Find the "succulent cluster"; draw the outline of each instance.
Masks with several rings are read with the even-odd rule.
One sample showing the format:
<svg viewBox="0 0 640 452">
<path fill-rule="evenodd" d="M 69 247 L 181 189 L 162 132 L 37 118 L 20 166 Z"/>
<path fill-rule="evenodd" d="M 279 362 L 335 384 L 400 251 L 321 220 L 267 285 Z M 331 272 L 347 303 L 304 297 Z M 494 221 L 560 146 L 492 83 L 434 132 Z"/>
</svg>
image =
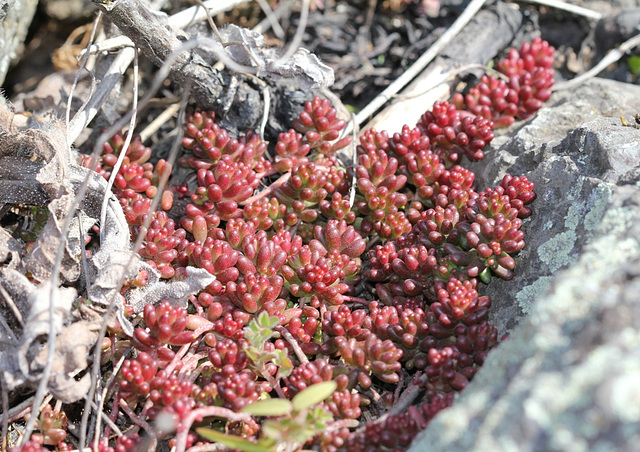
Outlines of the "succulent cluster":
<svg viewBox="0 0 640 452">
<path fill-rule="evenodd" d="M 185 280 L 194 266 L 216 277 L 205 289 L 191 296 L 186 307 L 165 302 L 146 305 L 140 314 L 124 309 L 135 327 L 131 338 L 114 325 L 102 349 L 105 369 L 121 360 L 108 413 L 113 421 L 123 412 L 138 426 L 152 427 L 156 439 L 180 450 L 214 441 L 237 450 L 272 450 L 276 443 L 286 443 L 289 450 L 312 447 L 329 451 L 403 451 L 418 432 L 468 384 L 498 341 L 496 329 L 487 321 L 491 300 L 478 292 L 492 277 L 513 278 L 517 253 L 524 248 L 523 220 L 532 215 L 533 185 L 526 177 L 505 175 L 499 186 L 477 189 L 473 172 L 461 166 L 465 159 L 480 160 L 493 136 L 493 127 L 533 114 L 548 97 L 552 79 L 553 48 L 536 39 L 496 65 L 509 82 L 486 76 L 465 95 L 456 94 L 450 102 L 437 102 L 413 127 L 406 126 L 396 134 L 367 129 L 356 144 L 343 135 L 345 124 L 327 100 L 316 98 L 306 104 L 298 119 L 271 145 L 252 132 L 234 138 L 216 122 L 215 114 L 195 108 L 185 121 L 181 165 L 193 172 L 189 183 L 167 189 L 160 211 L 149 213 L 151 198 L 157 194 L 158 179 L 172 170 L 164 160 L 151 165 L 152 151 L 135 138 L 115 179 L 114 192 L 123 206 L 133 239 L 142 239 L 140 254 L 167 284 Z M 22 447 L 23 452 L 68 448 L 64 413 L 48 405 L 39 413 L 38 434 Z M 99 451 L 135 451 L 148 434 L 137 428 L 111 442 L 112 426 L 99 433 Z M 407 409 L 354 427 L 365 409 L 384 414 L 382 405 L 397 402 L 393 394 L 398 382 L 408 386 L 406 392 L 421 396 L 406 403 Z M 97 169 L 105 178 L 110 177 L 124 140 L 117 134 L 105 147 Z M 338 151 L 351 146 L 358 162 L 353 168 L 342 162 Z M 184 198 L 183 207 L 172 206 L 174 195 Z M 194 421 L 208 428 L 196 430 Z"/>
<path fill-rule="evenodd" d="M 536 38 L 531 42 L 527 42 L 522 45 L 519 51 L 515 49 L 510 49 L 507 58 L 499 61 L 496 66 L 499 73 L 503 74 L 505 78 L 500 78 L 490 75 L 482 76 L 480 82 L 469 90 L 467 94 L 459 93 L 454 94 L 452 101 L 457 109 L 463 109 L 493 122 L 495 127 L 505 127 L 513 123 L 515 119 L 525 119 L 534 115 L 551 95 L 551 88 L 554 83 L 554 48 L 540 38 Z"/>
</svg>

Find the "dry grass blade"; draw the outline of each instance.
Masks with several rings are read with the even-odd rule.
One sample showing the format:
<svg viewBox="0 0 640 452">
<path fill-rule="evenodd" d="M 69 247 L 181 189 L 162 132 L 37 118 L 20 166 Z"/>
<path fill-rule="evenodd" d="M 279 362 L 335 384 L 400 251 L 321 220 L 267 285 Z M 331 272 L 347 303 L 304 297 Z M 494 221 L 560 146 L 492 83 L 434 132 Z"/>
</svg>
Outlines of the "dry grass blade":
<svg viewBox="0 0 640 452">
<path fill-rule="evenodd" d="M 356 125 L 361 126 L 379 109 L 388 101 L 401 90 L 429 64 L 451 41 L 464 27 L 485 4 L 487 0 L 472 0 L 461 15 L 456 20 L 430 48 L 406 71 L 356 115 Z"/>
<path fill-rule="evenodd" d="M 559 0 L 517 0 L 523 2 L 530 3 L 547 6 L 558 9 L 562 10 L 593 20 L 599 20 L 602 18 L 602 14 L 596 11 L 583 7 Z"/>
</svg>

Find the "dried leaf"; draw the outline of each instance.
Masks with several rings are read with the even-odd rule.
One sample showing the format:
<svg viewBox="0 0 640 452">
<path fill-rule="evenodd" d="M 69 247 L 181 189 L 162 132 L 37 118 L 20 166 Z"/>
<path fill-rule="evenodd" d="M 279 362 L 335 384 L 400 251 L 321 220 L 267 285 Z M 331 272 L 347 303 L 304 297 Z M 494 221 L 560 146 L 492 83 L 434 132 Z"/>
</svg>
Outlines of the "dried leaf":
<svg viewBox="0 0 640 452">
<path fill-rule="evenodd" d="M 56 341 L 55 354 L 50 380 L 48 386 L 49 391 L 59 400 L 65 403 L 72 403 L 82 398 L 88 393 L 91 381 L 89 372 L 85 374 L 78 380 L 74 377 L 88 367 L 87 355 L 96 342 L 99 334 L 100 324 L 82 320 L 65 327 L 57 337 Z M 47 354 L 43 349 L 39 355 L 35 357 L 36 361 L 45 362 Z"/>
<path fill-rule="evenodd" d="M 4 106 L 0 106 L 0 128 L 3 138 L 0 144 L 0 203 L 35 205 L 47 205 L 51 214 L 46 225 L 36 241 L 32 251 L 24 260 L 25 267 L 38 281 L 43 281 L 51 276 L 60 242 L 67 243 L 61 229 L 61 224 L 73 201 L 73 191 L 69 179 L 69 152 L 67 144 L 65 127 L 60 121 L 53 119 L 48 123 L 37 128 L 17 132 L 11 123 L 12 115 Z M 75 281 L 81 273 L 79 264 L 66 245 L 60 272 L 61 276 L 68 281 Z"/>
<path fill-rule="evenodd" d="M 38 236 L 31 251 L 24 260 L 25 267 L 32 275 L 36 280 L 43 281 L 49 279 L 55 266 L 56 255 L 61 242 L 63 242 L 65 247 L 62 261 L 60 267 L 60 274 L 66 281 L 71 282 L 77 280 L 80 275 L 80 267 L 79 262 L 75 254 L 71 252 L 67 238 L 62 231 L 62 220 L 58 217 L 63 215 L 68 211 L 73 200 L 73 195 L 64 195 L 59 199 L 55 199 L 47 206 L 50 213 L 46 224 Z"/>
<path fill-rule="evenodd" d="M 284 78 L 295 78 L 303 89 L 326 88 L 332 85 L 334 81 L 334 74 L 332 69 L 320 61 L 316 55 L 303 48 L 299 48 L 290 59 L 283 61 L 275 49 L 266 47 L 263 35 L 255 31 L 231 24 L 220 31 L 225 42 L 239 42 L 244 45 L 234 45 L 223 48 L 220 46 L 219 50 L 226 52 L 233 60 L 242 65 L 257 67 L 257 75 L 266 77 L 274 81 Z"/>
<path fill-rule="evenodd" d="M 0 285 L 6 291 L 13 301 L 24 318 L 28 315 L 30 309 L 29 298 L 32 291 L 34 291 L 36 286 L 23 274 L 19 270 L 8 267 L 6 268 L 0 268 Z"/>
<path fill-rule="evenodd" d="M 124 298 L 120 292 L 123 281 L 135 278 L 138 274 L 139 269 L 142 263 L 140 257 L 131 251 L 115 250 L 108 254 L 101 249 L 90 261 L 95 266 L 95 273 L 92 278 L 93 283 L 87 290 L 89 299 L 93 302 L 106 307 L 114 303 L 116 310 L 116 314 L 121 325 L 126 334 L 133 335 L 133 327 L 124 315 Z"/>
<path fill-rule="evenodd" d="M 55 397 L 67 404 L 84 397 L 91 381 L 88 374 L 77 380 L 73 377 L 87 368 L 87 353 L 97 340 L 99 324 L 82 320 L 65 326 L 77 294 L 75 289 L 58 287 L 52 290 L 48 281 L 31 290 L 28 297 L 30 309 L 18 350 L 0 350 L 0 361 L 3 365 L 4 375 L 10 378 L 12 389 L 23 382 L 28 381 L 35 385 L 39 382 L 49 356 L 47 339 L 52 323 L 58 332 L 48 388 Z M 50 303 L 54 303 L 54 319 L 50 318 Z"/>
<path fill-rule="evenodd" d="M 17 240 L 14 239 L 5 229 L 0 227 L 0 263 L 14 269 L 21 263 L 20 257 L 21 247 Z"/>
<path fill-rule="evenodd" d="M 160 281 L 148 281 L 146 286 L 132 291 L 128 298 L 128 302 L 133 307 L 135 312 L 141 312 L 146 304 L 152 303 L 155 304 L 167 299 L 172 305 L 177 306 L 186 307 L 188 299 L 191 295 L 197 293 L 216 280 L 216 277 L 203 269 L 194 267 L 187 267 L 187 278 L 183 280 L 175 281 L 168 283 Z"/>
</svg>

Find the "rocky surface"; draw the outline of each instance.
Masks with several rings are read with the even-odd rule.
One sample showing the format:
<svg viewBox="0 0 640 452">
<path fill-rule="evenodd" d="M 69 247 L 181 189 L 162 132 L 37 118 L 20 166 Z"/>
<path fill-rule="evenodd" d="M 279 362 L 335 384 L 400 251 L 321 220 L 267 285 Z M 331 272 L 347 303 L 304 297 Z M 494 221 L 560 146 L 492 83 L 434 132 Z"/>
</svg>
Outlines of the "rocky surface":
<svg viewBox="0 0 640 452">
<path fill-rule="evenodd" d="M 443 411 L 416 440 L 410 451 L 490 450 L 555 451 L 637 450 L 640 438 L 640 310 L 640 190 L 640 129 L 621 126 L 620 115 L 631 121 L 639 106 L 640 87 L 596 79 L 571 92 L 556 92 L 546 107 L 508 139 L 483 164 L 476 164 L 481 183 L 493 184 L 502 174 L 525 175 L 535 182 L 538 198 L 534 204 L 534 214 L 526 227 L 527 246 L 521 255 L 514 281 L 494 281 L 487 290 L 493 301 L 493 320 L 501 332 L 512 331 L 509 338 L 491 353 L 482 369 L 450 409 Z"/>
</svg>

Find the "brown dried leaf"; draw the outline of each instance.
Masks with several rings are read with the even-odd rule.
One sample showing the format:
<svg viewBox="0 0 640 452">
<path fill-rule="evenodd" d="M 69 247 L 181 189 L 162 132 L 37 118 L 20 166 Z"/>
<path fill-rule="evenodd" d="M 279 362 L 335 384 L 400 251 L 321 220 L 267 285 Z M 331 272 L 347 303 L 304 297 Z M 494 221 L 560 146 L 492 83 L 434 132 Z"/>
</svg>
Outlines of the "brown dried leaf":
<svg viewBox="0 0 640 452">
<path fill-rule="evenodd" d="M 193 294 L 197 293 L 216 280 L 216 277 L 204 269 L 193 267 L 187 267 L 187 277 L 183 280 L 168 283 L 160 281 L 158 277 L 153 280 L 150 279 L 145 286 L 131 291 L 127 298 L 130 305 L 134 308 L 134 312 L 142 312 L 146 304 L 157 304 L 164 300 L 168 301 L 175 306 L 186 307 L 189 296 Z"/>
<path fill-rule="evenodd" d="M 0 227 L 0 265 L 5 265 L 10 268 L 14 269 L 18 267 L 21 262 L 20 255 L 22 248 L 17 240 L 14 239 L 5 229 Z"/>
<path fill-rule="evenodd" d="M 74 377 L 88 367 L 87 357 L 90 350 L 96 342 L 99 334 L 100 324 L 82 320 L 65 327 L 57 337 L 51 376 L 49 381 L 48 388 L 55 397 L 65 403 L 72 403 L 82 398 L 88 393 L 90 386 L 90 374 L 86 373 L 79 380 Z M 47 351 L 42 349 L 35 359 L 36 363 L 46 363 Z"/>
<path fill-rule="evenodd" d="M 41 128 L 16 131 L 11 122 L 11 114 L 4 106 L 0 105 L 0 129 L 2 133 L 2 140 L 0 144 L 0 203 L 35 205 L 47 205 L 51 214 L 46 225 L 36 241 L 32 251 L 24 260 L 25 267 L 36 279 L 43 281 L 51 276 L 57 251 L 61 242 L 65 242 L 65 252 L 60 270 L 62 277 L 68 281 L 74 281 L 80 276 L 80 267 L 77 259 L 72 255 L 66 245 L 67 241 L 61 230 L 61 225 L 73 201 L 73 190 L 69 180 L 69 151 L 66 141 L 65 126 L 55 118 Z"/>
</svg>

